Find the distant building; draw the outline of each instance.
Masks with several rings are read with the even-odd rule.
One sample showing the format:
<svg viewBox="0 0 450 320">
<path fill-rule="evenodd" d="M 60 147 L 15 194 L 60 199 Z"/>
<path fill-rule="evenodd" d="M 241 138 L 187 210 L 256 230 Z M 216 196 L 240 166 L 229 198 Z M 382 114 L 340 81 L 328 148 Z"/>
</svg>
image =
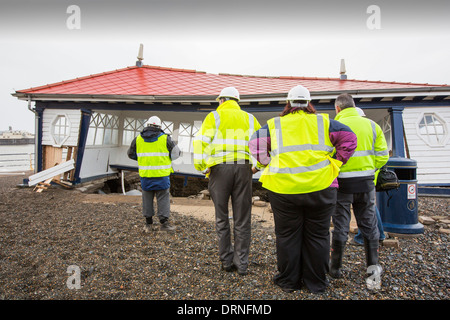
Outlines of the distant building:
<svg viewBox="0 0 450 320">
<path fill-rule="evenodd" d="M 15 130 L 13 131 L 11 127 L 8 131 L 0 131 L 0 145 L 14 145 L 21 144 L 19 145 L 28 144 L 34 144 L 35 142 L 34 135 L 25 131 Z"/>
<path fill-rule="evenodd" d="M 66 159 L 75 158 L 76 167 L 71 179 L 75 183 L 117 172 L 117 168 L 136 168 L 137 163 L 127 158 L 126 151 L 132 139 L 142 130 L 144 121 L 153 114 L 163 119 L 163 129 L 172 135 L 182 148 L 183 157 L 174 163 L 174 169 L 178 174 L 191 175 L 199 174 L 193 168 L 191 142 L 206 114 L 218 107 L 215 99 L 223 87 L 235 86 L 241 93 L 241 108 L 255 115 L 262 125 L 270 118 L 278 115 L 284 107 L 287 93 L 293 86 L 300 84 L 308 88 L 311 92 L 313 103 L 319 112 L 327 113 L 334 119 L 334 99 L 343 92 L 351 93 L 358 106 L 363 109 L 367 117 L 378 123 L 383 129 L 393 156 L 410 157 L 418 162 L 417 177 L 420 186 L 450 186 L 450 167 L 447 162 L 450 157 L 449 127 L 450 119 L 450 85 L 440 85 L 357 80 L 342 78 L 291 77 L 272 77 L 223 74 L 211 74 L 199 71 L 142 65 L 135 66 L 28 89 L 15 91 L 12 95 L 22 100 L 35 102 L 37 146 L 36 167 L 38 172 Z M 63 148 L 71 154 L 61 160 Z"/>
</svg>

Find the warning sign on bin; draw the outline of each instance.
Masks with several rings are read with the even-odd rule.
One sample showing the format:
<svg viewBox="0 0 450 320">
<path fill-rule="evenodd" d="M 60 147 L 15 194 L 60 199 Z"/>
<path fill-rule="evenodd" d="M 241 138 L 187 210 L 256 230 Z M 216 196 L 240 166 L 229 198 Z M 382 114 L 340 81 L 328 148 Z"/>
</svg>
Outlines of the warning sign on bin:
<svg viewBox="0 0 450 320">
<path fill-rule="evenodd" d="M 407 193 L 408 193 L 407 195 L 407 199 L 416 199 L 416 185 L 414 184 L 408 184 Z"/>
</svg>

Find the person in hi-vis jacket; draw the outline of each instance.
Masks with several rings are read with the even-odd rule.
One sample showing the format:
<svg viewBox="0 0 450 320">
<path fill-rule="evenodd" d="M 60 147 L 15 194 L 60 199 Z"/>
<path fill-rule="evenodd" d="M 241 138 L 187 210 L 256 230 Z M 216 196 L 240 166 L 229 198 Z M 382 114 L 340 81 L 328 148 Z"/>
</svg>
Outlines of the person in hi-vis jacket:
<svg viewBox="0 0 450 320">
<path fill-rule="evenodd" d="M 197 170 L 202 172 L 210 178 L 208 188 L 215 207 L 216 229 L 219 240 L 219 258 L 222 264 L 222 269 L 229 272 L 237 269 L 238 274 L 246 275 L 248 271 L 248 260 L 251 238 L 252 179 L 252 161 L 248 145 L 248 141 L 253 132 L 260 128 L 260 124 L 254 116 L 242 110 L 238 103 L 240 99 L 238 90 L 233 87 L 227 87 L 222 90 L 217 99 L 219 106 L 216 110 L 207 115 L 198 133 L 193 142 L 194 154 L 194 165 Z M 230 197 L 232 203 L 234 234 L 234 247 L 231 240 L 230 223 L 228 205 Z"/>
<path fill-rule="evenodd" d="M 159 221 L 161 231 L 174 231 L 175 227 L 169 223 L 170 213 L 170 175 L 173 171 L 172 165 L 172 161 L 180 157 L 181 152 L 179 148 L 171 138 L 161 130 L 161 119 L 156 116 L 152 116 L 147 121 L 142 132 L 133 140 L 127 153 L 129 158 L 138 161 L 138 167 L 142 190 L 143 208 L 143 212 L 146 222 L 144 228 L 145 233 L 158 229 L 153 222 L 153 217 L 155 213 L 153 204 L 153 200 L 156 196 Z"/>
</svg>

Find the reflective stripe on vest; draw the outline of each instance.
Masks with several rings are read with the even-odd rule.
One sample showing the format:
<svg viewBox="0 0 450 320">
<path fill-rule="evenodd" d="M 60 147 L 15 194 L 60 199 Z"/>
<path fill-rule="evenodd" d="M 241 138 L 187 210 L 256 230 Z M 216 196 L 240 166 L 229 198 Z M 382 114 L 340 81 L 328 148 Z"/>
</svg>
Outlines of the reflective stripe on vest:
<svg viewBox="0 0 450 320">
<path fill-rule="evenodd" d="M 384 156 L 388 155 L 388 150 L 379 151 L 375 151 L 375 147 L 377 136 L 375 123 L 371 120 L 371 125 L 373 137 L 372 142 L 372 148 L 369 150 L 359 150 L 355 151 L 352 157 L 363 157 L 380 156 Z M 377 169 L 368 169 L 370 170 L 348 171 L 341 171 L 339 174 L 339 178 L 344 178 L 363 177 L 370 176 L 374 175 Z"/>
<path fill-rule="evenodd" d="M 158 177 L 169 176 L 173 171 L 169 152 L 167 148 L 167 135 L 164 134 L 159 136 L 157 140 L 153 142 L 145 142 L 145 141 L 140 134 L 136 139 L 136 148 L 138 159 L 139 176 L 144 177 Z"/>
<path fill-rule="evenodd" d="M 282 117 L 277 117 L 268 121 L 271 140 L 271 161 L 262 174 L 260 180 L 265 188 L 274 192 L 285 194 L 297 194 L 314 192 L 325 189 L 330 186 L 339 173 L 340 161 L 331 158 L 335 150 L 329 138 L 329 119 L 327 115 L 311 115 L 300 110 L 299 114 L 292 114 Z M 289 135 L 284 137 L 284 133 Z"/>
<path fill-rule="evenodd" d="M 323 151 L 331 153 L 334 151 L 334 147 L 325 145 L 325 140 L 324 121 L 322 115 L 318 114 L 316 118 L 317 118 L 318 138 L 319 144 L 306 144 L 285 146 L 283 143 L 282 128 L 281 129 L 280 117 L 274 118 L 274 125 L 276 133 L 277 147 L 276 149 L 270 152 L 271 157 L 273 157 L 284 153 L 291 152 L 311 150 L 312 151 Z M 306 166 L 290 168 L 285 168 L 269 167 L 270 172 L 277 173 L 286 173 L 293 174 L 317 170 L 325 167 L 330 164 L 330 160 L 326 159 L 318 163 L 311 166 Z"/>
<path fill-rule="evenodd" d="M 216 111 L 212 111 L 214 117 L 216 130 L 215 135 L 212 139 L 208 137 L 202 136 L 196 137 L 199 139 L 212 145 L 212 149 L 223 150 L 209 156 L 207 155 L 197 155 L 196 159 L 199 160 L 210 157 L 213 159 L 221 159 L 232 153 L 235 154 L 242 154 L 251 157 L 251 155 L 248 149 L 248 140 L 242 139 L 230 139 L 218 137 L 219 133 L 219 129 L 221 122 L 219 113 Z M 254 115 L 247 113 L 249 122 L 248 138 L 252 135 L 254 131 Z"/>
</svg>

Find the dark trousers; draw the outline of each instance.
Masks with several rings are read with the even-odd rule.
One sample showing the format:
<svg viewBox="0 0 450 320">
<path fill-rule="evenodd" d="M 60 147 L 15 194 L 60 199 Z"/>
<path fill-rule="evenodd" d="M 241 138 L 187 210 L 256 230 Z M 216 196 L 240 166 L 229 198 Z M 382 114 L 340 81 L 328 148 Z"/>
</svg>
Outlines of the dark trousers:
<svg viewBox="0 0 450 320">
<path fill-rule="evenodd" d="M 333 240 L 344 242 L 346 242 L 348 238 L 349 229 L 351 218 L 351 207 L 353 207 L 353 212 L 359 229 L 366 240 L 379 240 L 380 236 L 378 229 L 376 211 L 376 201 L 375 188 L 369 192 L 359 193 L 353 193 L 349 194 L 340 192 L 337 193 L 337 203 L 335 212 L 333 214 L 332 219 L 334 228 L 333 231 Z"/>
<path fill-rule="evenodd" d="M 154 190 L 148 191 L 142 190 L 143 208 L 143 214 L 145 218 L 152 218 L 155 214 L 154 203 L 154 199 L 156 195 L 157 203 L 157 210 L 158 208 L 157 214 L 160 220 L 163 219 L 168 219 L 170 216 L 170 188 L 162 190 Z"/>
<path fill-rule="evenodd" d="M 215 207 L 216 223 L 216 229 L 219 241 L 219 259 L 226 265 L 233 264 L 240 269 L 246 270 L 248 266 L 248 260 L 251 237 L 251 219 L 252 197 L 252 172 L 250 164 L 219 164 L 211 168 L 210 179 L 208 188 Z M 234 248 L 231 242 L 231 234 L 228 205 L 230 197 L 232 206 L 234 229 Z"/>
<path fill-rule="evenodd" d="M 274 278 L 275 283 L 285 289 L 299 290 L 303 283 L 312 293 L 323 292 L 328 284 L 326 276 L 329 269 L 330 237 L 329 231 L 331 215 L 335 208 L 337 189 L 332 187 L 323 190 L 306 194 L 280 194 L 269 191 L 269 198 L 274 216 L 276 240 L 278 274 Z"/>
</svg>

